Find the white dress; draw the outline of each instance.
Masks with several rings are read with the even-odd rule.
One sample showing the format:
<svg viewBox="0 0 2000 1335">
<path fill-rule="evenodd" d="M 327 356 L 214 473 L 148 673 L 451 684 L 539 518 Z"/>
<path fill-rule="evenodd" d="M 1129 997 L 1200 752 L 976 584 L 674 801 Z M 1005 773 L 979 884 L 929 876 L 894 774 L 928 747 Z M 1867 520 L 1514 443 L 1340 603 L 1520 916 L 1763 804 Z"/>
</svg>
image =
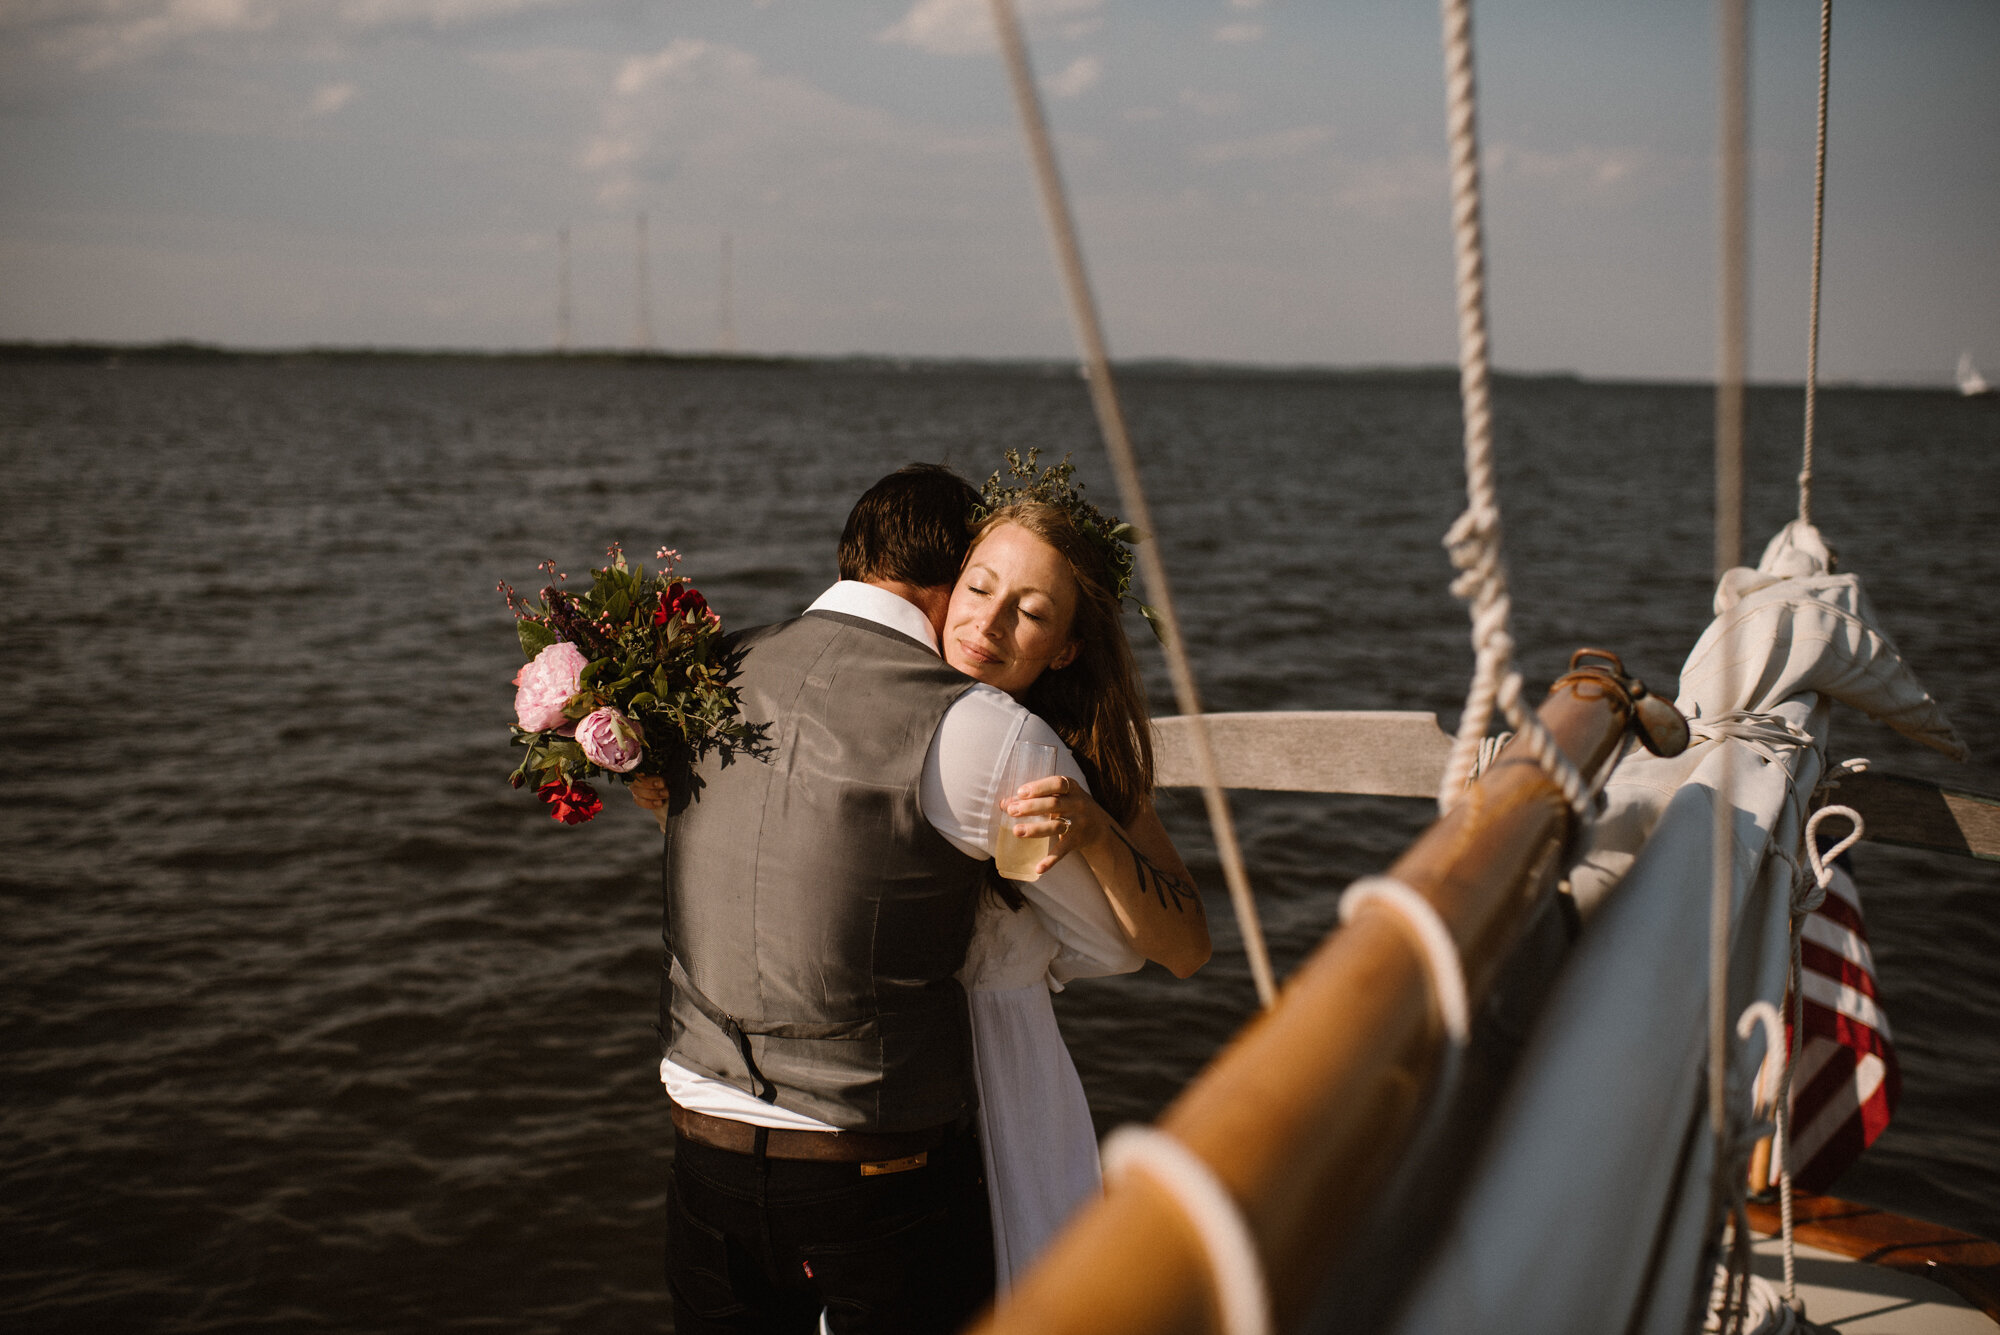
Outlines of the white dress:
<svg viewBox="0 0 2000 1335">
<path fill-rule="evenodd" d="M 1057 1026 L 1049 993 L 1065 979 L 1129 971 L 1139 964 L 1129 953 L 1101 959 L 1058 941 L 1034 903 L 1012 912 L 988 893 L 983 896 L 966 965 L 959 975 L 968 993 L 984 1155 L 993 1224 L 997 1287 L 1003 1293 L 1082 1203 L 1100 1190 L 1100 1173 L 1096 1137 L 1081 1082 Z"/>
</svg>

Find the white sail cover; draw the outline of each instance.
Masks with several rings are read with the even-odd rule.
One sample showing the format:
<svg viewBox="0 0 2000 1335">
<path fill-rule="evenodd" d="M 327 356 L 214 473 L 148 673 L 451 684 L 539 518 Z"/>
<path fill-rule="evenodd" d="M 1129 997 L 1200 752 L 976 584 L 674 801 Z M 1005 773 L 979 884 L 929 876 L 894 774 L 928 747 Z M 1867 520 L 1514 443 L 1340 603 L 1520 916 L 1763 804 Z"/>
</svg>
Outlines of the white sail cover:
<svg viewBox="0 0 2000 1335">
<path fill-rule="evenodd" d="M 1856 707 L 1960 759 L 1966 748 L 1879 627 L 1855 576 L 1831 573 L 1828 549 L 1811 525 L 1792 523 L 1771 542 L 1757 568 L 1729 570 L 1716 593 L 1717 615 L 1682 669 L 1680 704 L 1696 740 L 1680 758 L 1631 757 L 1618 769 L 1571 885 L 1586 923 L 1495 1117 L 1485 1153 L 1396 1329 L 1408 1332 L 1487 1331 L 1686 1330 L 1709 1286 L 1702 1258 L 1713 1156 L 1704 1113 L 1708 908 L 1715 794 L 1725 768 L 1736 836 L 1729 1017 L 1757 999 L 1780 1002 L 1787 972 L 1789 903 L 1809 800 L 1822 772 L 1831 701 Z M 1747 1118 L 1749 1082 L 1764 1051 L 1759 1036 L 1734 1052 L 1729 1103 Z"/>
</svg>

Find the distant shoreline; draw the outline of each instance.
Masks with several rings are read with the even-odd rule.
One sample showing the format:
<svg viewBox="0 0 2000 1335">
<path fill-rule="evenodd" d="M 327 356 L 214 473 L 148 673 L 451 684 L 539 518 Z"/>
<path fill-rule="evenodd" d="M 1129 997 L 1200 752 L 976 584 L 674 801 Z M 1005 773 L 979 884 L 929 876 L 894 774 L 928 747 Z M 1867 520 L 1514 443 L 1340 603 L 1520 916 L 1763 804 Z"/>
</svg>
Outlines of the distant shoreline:
<svg viewBox="0 0 2000 1335">
<path fill-rule="evenodd" d="M 493 362 L 717 368 L 725 367 L 875 372 L 1076 375 L 1079 367 L 1070 359 L 922 356 L 871 354 L 824 355 L 678 352 L 591 348 L 562 352 L 551 349 L 431 349 L 361 346 L 313 346 L 293 348 L 248 348 L 188 340 L 171 340 L 147 343 L 0 341 L 0 364 L 214 364 L 248 362 Z M 1113 363 L 1119 375 L 1147 378 L 1326 380 L 1412 384 L 1457 384 L 1458 370 L 1452 365 L 1377 366 L 1285 365 L 1136 357 Z M 1708 388 L 1706 381 L 1628 377 L 1587 377 L 1571 372 L 1494 371 L 1495 381 L 1511 383 L 1561 383 Z M 1821 391 L 1958 392 L 1951 385 L 1822 381 Z M 1752 389 L 1800 391 L 1801 382 L 1752 381 Z"/>
</svg>

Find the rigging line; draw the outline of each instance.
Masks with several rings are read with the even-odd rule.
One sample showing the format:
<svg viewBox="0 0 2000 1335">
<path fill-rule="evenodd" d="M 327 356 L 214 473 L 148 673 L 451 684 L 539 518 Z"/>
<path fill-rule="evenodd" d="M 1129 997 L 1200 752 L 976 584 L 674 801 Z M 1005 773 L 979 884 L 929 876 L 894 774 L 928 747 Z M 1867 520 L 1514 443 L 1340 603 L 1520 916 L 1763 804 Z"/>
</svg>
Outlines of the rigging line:
<svg viewBox="0 0 2000 1335">
<path fill-rule="evenodd" d="M 1511 604 L 1501 552 L 1501 521 L 1493 456 L 1489 361 L 1470 0 L 1442 0 L 1447 96 L 1467 508 L 1450 527 L 1444 540 L 1458 574 L 1451 591 L 1470 604 L 1475 660 L 1474 675 L 1439 790 L 1439 811 L 1450 811 L 1471 781 L 1496 702 L 1524 748 L 1560 787 L 1568 804 L 1580 817 L 1589 810 L 1590 795 L 1580 774 L 1521 696 L 1522 678 L 1512 665 Z"/>
<path fill-rule="evenodd" d="M 1198 777 L 1259 1001 L 1267 1008 L 1276 1000 L 1276 984 L 1234 823 L 1220 780 L 1220 770 L 1187 655 L 1152 520 L 1112 378 L 1107 349 L 1017 15 L 1011 0 L 990 0 L 993 19 L 1023 129 L 1084 364 L 1088 388 L 1127 519 L 1145 538 L 1134 545 L 1147 596 L 1163 622 L 1165 651 L 1177 707 L 1190 722 Z"/>
<path fill-rule="evenodd" d="M 1799 522 L 1810 525 L 1815 438 L 1818 354 L 1820 326 L 1822 258 L 1830 64 L 1830 36 L 1832 0 L 1821 0 L 1816 160 L 1808 352 L 1804 401 L 1803 456 L 1799 480 Z"/>
<path fill-rule="evenodd" d="M 1715 429 L 1715 578 L 1741 563 L 1744 392 L 1747 324 L 1746 296 L 1748 191 L 1747 168 L 1747 44 L 1747 0 L 1718 0 L 1718 40 L 1721 48 L 1719 150 L 1719 224 L 1720 228 L 1719 303 Z"/>
<path fill-rule="evenodd" d="M 1716 394 L 1716 551 L 1717 579 L 1740 558 L 1747 197 L 1748 0 L 1717 0 L 1717 34 L 1721 60 L 1719 139 L 1720 320 Z M 1718 739 L 1710 870 L 1707 1090 L 1715 1185 L 1729 1177 L 1727 1083 L 1729 1044 L 1727 1001 L 1729 942 L 1735 883 L 1733 778 L 1727 739 Z M 1730 619 L 1723 626 L 1724 699 L 1736 700 L 1735 656 L 1729 647 L 1738 621 Z M 1724 1201 L 1711 1197 L 1711 1219 Z"/>
</svg>

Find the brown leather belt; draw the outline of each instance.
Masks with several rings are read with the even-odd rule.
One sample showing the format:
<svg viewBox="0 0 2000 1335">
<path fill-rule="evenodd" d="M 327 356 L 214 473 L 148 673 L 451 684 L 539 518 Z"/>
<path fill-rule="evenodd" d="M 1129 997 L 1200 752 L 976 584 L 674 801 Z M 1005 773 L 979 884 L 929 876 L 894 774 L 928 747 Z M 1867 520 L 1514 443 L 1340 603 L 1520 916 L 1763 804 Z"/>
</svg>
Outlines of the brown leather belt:
<svg viewBox="0 0 2000 1335">
<path fill-rule="evenodd" d="M 766 1131 L 765 1155 L 773 1159 L 861 1164 L 864 1175 L 924 1166 L 929 1151 L 944 1144 L 951 1126 L 941 1125 L 912 1132 L 806 1131 L 771 1128 Z M 678 1135 L 701 1145 L 742 1154 L 754 1154 L 758 1126 L 692 1111 L 670 1101 L 672 1121 Z"/>
</svg>

